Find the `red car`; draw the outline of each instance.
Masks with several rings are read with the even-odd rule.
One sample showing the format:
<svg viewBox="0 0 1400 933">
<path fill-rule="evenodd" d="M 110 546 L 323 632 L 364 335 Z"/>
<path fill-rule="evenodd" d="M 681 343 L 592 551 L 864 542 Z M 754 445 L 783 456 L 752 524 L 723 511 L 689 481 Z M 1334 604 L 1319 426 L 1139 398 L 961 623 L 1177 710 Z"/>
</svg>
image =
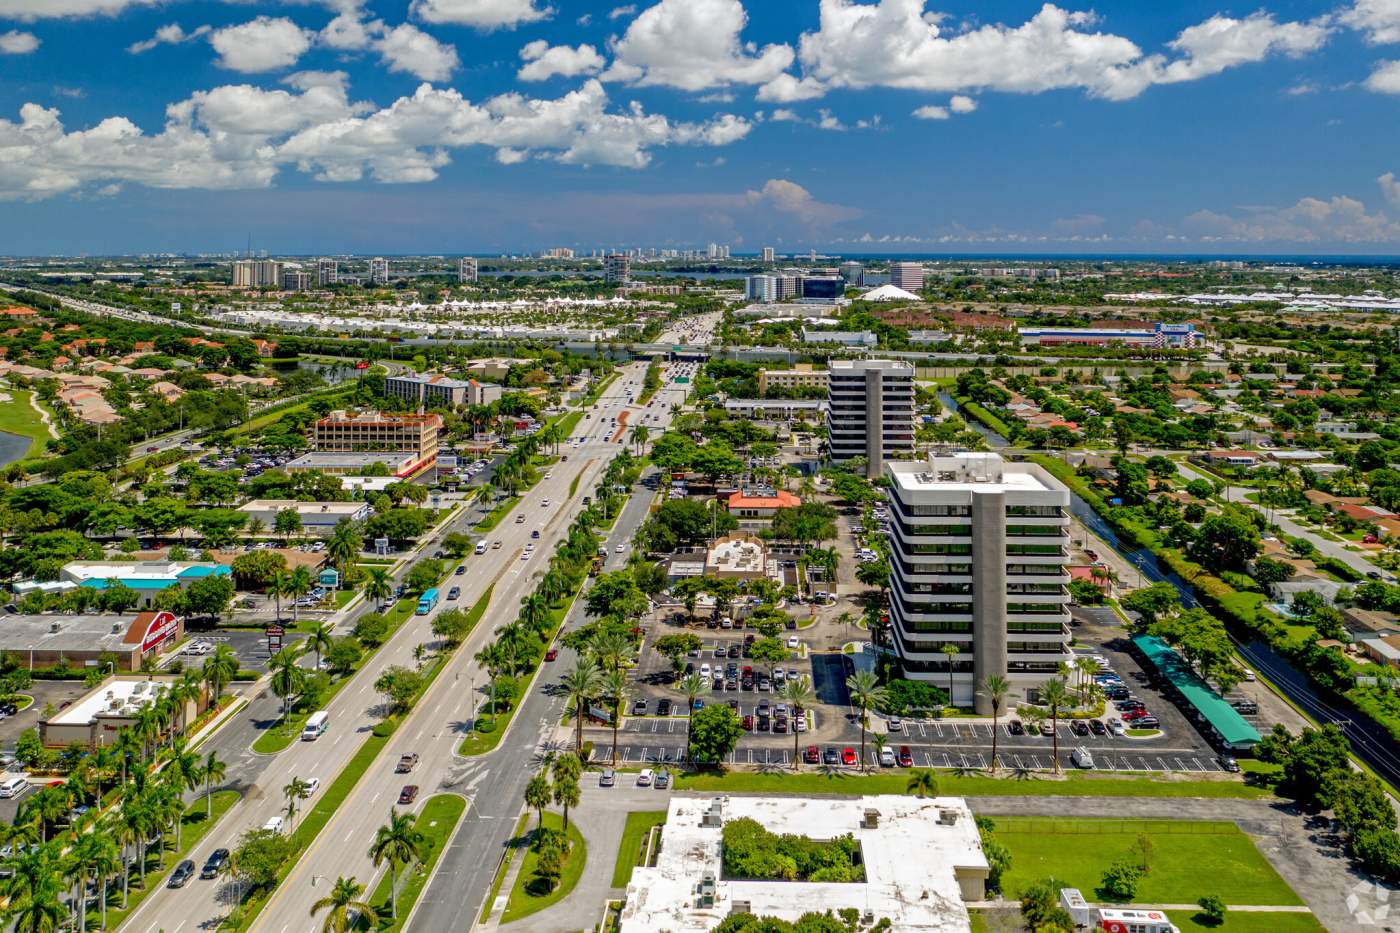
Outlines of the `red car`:
<svg viewBox="0 0 1400 933">
<path fill-rule="evenodd" d="M 913 767 L 913 761 L 910 747 L 906 745 L 900 747 L 897 760 L 900 767 Z"/>
<path fill-rule="evenodd" d="M 819 750 L 817 746 L 813 745 L 807 747 L 804 753 L 804 762 L 811 764 L 817 764 L 820 760 Z"/>
<path fill-rule="evenodd" d="M 752 731 L 754 727 L 754 717 L 751 715 L 745 715 L 742 720 L 742 728 L 746 731 Z"/>
<path fill-rule="evenodd" d="M 413 803 L 416 799 L 419 789 L 418 785 L 405 785 L 402 790 L 398 801 L 400 805 L 408 805 Z"/>
<path fill-rule="evenodd" d="M 1134 710 L 1123 713 L 1122 718 L 1126 721 L 1135 721 L 1147 717 L 1150 713 L 1145 709 L 1140 710 Z"/>
<path fill-rule="evenodd" d="M 857 757 L 855 751 L 849 747 L 845 747 L 842 752 L 842 762 L 844 766 L 855 766 L 857 763 Z"/>
<path fill-rule="evenodd" d="M 549 662 L 556 661 L 559 652 L 554 648 L 547 649 L 544 659 L 545 661 Z"/>
</svg>

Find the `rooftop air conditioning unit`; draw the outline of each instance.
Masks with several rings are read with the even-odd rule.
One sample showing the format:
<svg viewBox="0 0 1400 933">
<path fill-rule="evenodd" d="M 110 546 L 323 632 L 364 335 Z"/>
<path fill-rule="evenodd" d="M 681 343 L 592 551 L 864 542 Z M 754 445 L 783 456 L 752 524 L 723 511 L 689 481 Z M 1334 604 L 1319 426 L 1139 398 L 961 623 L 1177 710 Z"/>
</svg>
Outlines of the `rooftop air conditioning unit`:
<svg viewBox="0 0 1400 933">
<path fill-rule="evenodd" d="M 58 633 L 60 630 L 60 623 L 55 620 L 50 623 L 49 629 L 50 633 Z"/>
<path fill-rule="evenodd" d="M 939 811 L 938 824 L 945 825 L 951 826 L 956 824 L 959 817 L 959 812 L 954 809 L 941 809 Z"/>
<path fill-rule="evenodd" d="M 878 810 L 872 809 L 866 809 L 863 813 L 863 817 L 860 824 L 862 829 L 874 829 L 878 828 L 880 815 Z"/>
<path fill-rule="evenodd" d="M 705 827 L 721 827 L 723 824 L 723 804 L 721 799 L 716 799 L 711 802 L 710 807 L 702 817 L 702 821 L 701 825 Z"/>
</svg>

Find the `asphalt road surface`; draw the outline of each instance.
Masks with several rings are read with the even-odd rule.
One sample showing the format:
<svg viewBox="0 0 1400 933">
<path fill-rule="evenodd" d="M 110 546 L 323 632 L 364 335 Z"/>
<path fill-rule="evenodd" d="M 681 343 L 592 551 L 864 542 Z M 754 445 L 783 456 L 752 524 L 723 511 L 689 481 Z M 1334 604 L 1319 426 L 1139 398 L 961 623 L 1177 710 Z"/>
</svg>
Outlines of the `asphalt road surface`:
<svg viewBox="0 0 1400 933">
<path fill-rule="evenodd" d="M 476 701 L 470 684 L 486 682 L 471 658 L 530 590 L 555 542 L 559 541 L 610 458 L 621 448 L 601 441 L 599 423 L 626 406 L 620 387 L 629 377 L 639 385 L 646 364 L 631 364 L 591 418 L 581 421 L 574 435 L 588 438 L 581 447 L 560 444 L 571 460 L 553 465 L 552 476 L 529 491 L 508 518 L 485 537 L 502 541 L 502 548 L 463 558 L 470 572 L 446 585 L 463 587 L 456 603 L 442 602 L 436 611 L 453 606 L 467 609 L 495 582 L 490 609 L 376 762 L 305 853 L 263 913 L 257 930 L 308 930 L 309 907 L 338 875 L 354 875 L 372 887 L 378 875 L 365 857 L 375 828 L 386 820 L 404 782 L 423 786 L 420 804 L 457 764 L 455 752 Z M 412 666 L 414 645 L 434 641 L 429 629 L 433 615 L 411 617 L 328 706 L 331 727 L 315 742 L 297 742 L 277 756 L 257 756 L 248 746 L 277 713 L 278 701 L 267 691 L 254 698 L 248 710 L 213 738 L 210 746 L 230 763 L 228 783 L 245 795 L 189 856 L 199 865 L 215 847 L 231 846 L 243 831 L 260 827 L 284 807 L 281 789 L 294 776 L 320 778 L 323 790 L 345 766 L 384 711 L 371 684 L 391 664 Z M 229 886 L 219 881 L 199 881 L 180 889 L 155 892 L 126 923 L 127 929 L 149 933 L 207 929 L 230 910 Z M 411 780 L 392 772 L 397 756 L 411 749 L 423 757 Z M 447 531 L 468 530 L 476 517 L 464 513 L 447 529 L 422 545 L 422 553 L 431 553 Z M 542 531 L 535 548 L 542 556 L 521 561 L 524 547 L 536 527 Z M 530 718 L 519 716 L 514 733 L 523 735 Z M 657 406 L 667 419 L 672 398 Z M 573 477 L 581 476 L 574 496 L 568 496 Z M 512 518 L 518 512 L 530 519 L 518 525 Z"/>
</svg>

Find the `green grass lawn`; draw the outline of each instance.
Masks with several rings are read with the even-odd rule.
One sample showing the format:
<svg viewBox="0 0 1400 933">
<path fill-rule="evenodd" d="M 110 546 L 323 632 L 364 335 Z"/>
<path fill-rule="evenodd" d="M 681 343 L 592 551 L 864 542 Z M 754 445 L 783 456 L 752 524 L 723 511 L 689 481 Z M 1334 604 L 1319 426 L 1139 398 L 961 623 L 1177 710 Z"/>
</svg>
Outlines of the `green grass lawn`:
<svg viewBox="0 0 1400 933">
<path fill-rule="evenodd" d="M 520 919 L 552 905 L 566 897 L 573 889 L 581 876 L 586 860 L 586 845 L 574 822 L 571 821 L 567 831 L 570 847 L 558 885 L 550 892 L 538 895 L 531 893 L 535 886 L 534 878 L 537 855 L 533 849 L 527 848 L 524 853 L 524 860 L 518 873 L 501 920 L 503 924 Z M 544 815 L 544 826 L 558 829 L 562 828 L 562 816 L 546 811 Z"/>
<path fill-rule="evenodd" d="M 399 931 L 430 876 L 445 846 L 465 811 L 466 799 L 453 794 L 441 794 L 428 799 L 415 823 L 415 828 L 424 834 L 426 843 L 419 865 L 410 870 L 406 879 L 404 869 L 400 869 L 400 888 L 397 899 L 397 920 L 389 920 L 389 894 L 390 878 L 386 872 L 369 900 L 381 918 L 376 928 L 379 931 Z"/>
<path fill-rule="evenodd" d="M 1002 887 L 1007 896 L 1015 899 L 1025 885 L 1052 875 L 1083 891 L 1090 900 L 1107 900 L 1098 890 L 1104 871 L 1114 862 L 1135 857 L 1138 833 L 1146 833 L 1153 845 L 1148 874 L 1141 879 L 1134 901 L 1138 903 L 1193 903 L 1205 894 L 1217 893 L 1229 904 L 1296 905 L 1303 903 L 1258 851 L 1252 840 L 1229 821 L 1200 821 L 997 818 L 994 836 L 1011 850 L 1012 867 L 1003 877 Z"/>
<path fill-rule="evenodd" d="M 941 770 L 936 775 L 940 794 L 957 796 L 1131 796 L 1154 797 L 1266 798 L 1274 796 L 1268 788 L 1250 785 L 1237 780 L 1174 780 L 1102 773 L 1070 773 L 1062 780 L 1040 777 L 1018 778 L 1010 775 L 1000 778 L 978 775 L 964 776 Z M 795 774 L 788 770 L 774 773 L 731 772 L 722 774 L 711 772 L 678 775 L 676 789 L 774 794 L 841 794 L 858 795 L 907 793 L 908 770 L 885 771 L 866 776 L 810 770 Z"/>
<path fill-rule="evenodd" d="M 654 811 L 632 811 L 628 813 L 615 864 L 612 882 L 614 888 L 624 888 L 629 882 L 634 868 L 640 864 L 645 843 L 652 828 L 665 822 L 667 811 L 663 810 Z"/>
<path fill-rule="evenodd" d="M 183 826 L 180 849 L 166 853 L 174 856 L 165 859 L 164 867 L 157 869 L 157 849 L 152 845 L 147 854 L 148 873 L 143 887 L 137 887 L 136 876 L 132 879 L 129 903 L 119 908 L 114 905 L 120 903 L 121 890 L 120 879 L 108 887 L 108 927 L 114 929 L 153 891 L 163 886 L 169 873 L 199 841 L 213 829 L 227 811 L 242 795 L 233 789 L 214 792 L 212 803 L 212 820 L 207 817 L 208 801 L 201 795 L 186 810 L 182 820 Z M 94 899 L 88 914 L 88 928 L 95 930 L 100 925 L 101 913 L 98 901 Z M 174 838 L 171 834 L 170 839 L 173 846 Z"/>
<path fill-rule="evenodd" d="M 11 388 L 1 390 L 12 397 L 10 401 L 0 405 L 0 430 L 25 437 L 30 439 L 30 446 L 20 459 L 39 455 L 43 444 L 53 436 L 45 425 L 30 401 L 32 393 L 26 390 Z"/>
<path fill-rule="evenodd" d="M 1218 926 L 1211 926 L 1196 922 L 1195 915 L 1182 911 L 1172 911 L 1167 915 L 1183 933 L 1194 933 L 1198 931 L 1212 931 L 1216 933 L 1314 933 L 1325 929 L 1312 913 L 1279 912 L 1227 912 L 1225 922 Z"/>
<path fill-rule="evenodd" d="M 502 501 L 480 522 L 473 527 L 476 532 L 488 532 L 494 529 L 510 512 L 520 500 L 521 496 L 512 496 Z"/>
<path fill-rule="evenodd" d="M 358 592 L 354 589 L 342 589 L 335 592 L 333 598 L 333 607 L 338 610 L 346 605 Z"/>
</svg>

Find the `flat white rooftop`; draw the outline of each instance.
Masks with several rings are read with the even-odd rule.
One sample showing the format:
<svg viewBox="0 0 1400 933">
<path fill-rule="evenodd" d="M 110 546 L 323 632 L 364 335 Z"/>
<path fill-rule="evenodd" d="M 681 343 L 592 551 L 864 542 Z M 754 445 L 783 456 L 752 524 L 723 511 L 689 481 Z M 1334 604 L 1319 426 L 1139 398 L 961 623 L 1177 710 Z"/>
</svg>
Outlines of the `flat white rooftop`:
<svg viewBox="0 0 1400 933">
<path fill-rule="evenodd" d="M 853 908 L 877 918 L 888 917 L 895 930 L 963 933 L 971 928 L 959 877 L 969 880 L 978 898 L 988 867 L 972 813 L 962 798 L 918 798 L 898 795 L 810 799 L 794 797 L 694 796 L 677 794 L 670 801 L 656 867 L 637 867 L 628 888 L 620 921 L 623 933 L 700 933 L 713 929 L 742 903 L 748 912 L 794 921 L 806 912 Z M 722 823 L 748 816 L 775 834 L 792 833 L 825 840 L 850 833 L 859 841 L 867 880 L 862 883 L 733 880 L 722 877 L 722 826 L 704 824 L 714 801 L 721 801 Z M 701 882 L 708 874 L 715 879 L 713 904 L 706 906 L 700 895 Z"/>
<path fill-rule="evenodd" d="M 168 688 L 168 683 L 161 681 L 118 679 L 109 679 L 98 688 L 60 712 L 48 721 L 52 724 L 65 725 L 84 725 L 90 722 L 100 713 L 106 712 L 126 716 L 134 716 L 140 708 L 151 703 Z"/>
<path fill-rule="evenodd" d="M 1059 485 L 1047 480 L 1036 466 L 1006 462 L 996 453 L 967 453 L 944 457 L 933 456 L 921 461 L 888 461 L 886 467 L 891 478 L 900 488 L 915 491 L 979 491 L 990 492 L 1007 491 L 1038 492 L 1063 491 Z"/>
</svg>

